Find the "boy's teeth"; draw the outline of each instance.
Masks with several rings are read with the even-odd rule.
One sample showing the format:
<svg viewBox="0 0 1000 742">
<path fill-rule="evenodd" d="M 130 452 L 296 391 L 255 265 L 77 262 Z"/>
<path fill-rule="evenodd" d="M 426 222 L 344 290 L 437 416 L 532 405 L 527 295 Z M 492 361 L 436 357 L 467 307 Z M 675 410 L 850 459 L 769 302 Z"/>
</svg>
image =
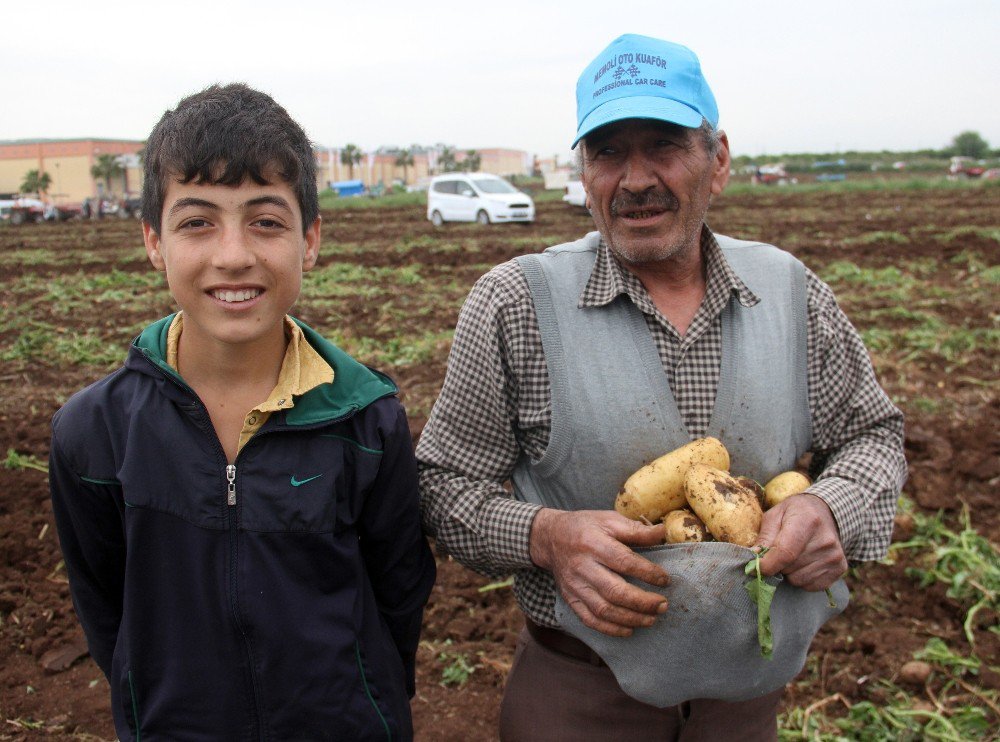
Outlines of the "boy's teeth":
<svg viewBox="0 0 1000 742">
<path fill-rule="evenodd" d="M 245 301 L 254 298 L 261 292 L 257 289 L 247 289 L 245 290 L 232 291 L 230 290 L 218 290 L 212 293 L 218 299 L 227 302 L 236 302 Z"/>
</svg>

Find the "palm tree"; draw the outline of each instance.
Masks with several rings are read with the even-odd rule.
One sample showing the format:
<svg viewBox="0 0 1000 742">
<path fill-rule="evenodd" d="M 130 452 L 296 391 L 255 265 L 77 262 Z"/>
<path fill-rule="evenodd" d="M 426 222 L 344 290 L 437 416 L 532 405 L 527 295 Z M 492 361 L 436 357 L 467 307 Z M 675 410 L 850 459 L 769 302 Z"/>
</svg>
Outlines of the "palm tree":
<svg viewBox="0 0 1000 742">
<path fill-rule="evenodd" d="M 468 150 L 466 153 L 466 157 L 463 164 L 464 165 L 464 169 L 470 172 L 476 172 L 479 170 L 481 163 L 481 155 L 475 150 Z"/>
<path fill-rule="evenodd" d="M 349 168 L 349 179 L 353 181 L 353 169 L 355 165 L 359 164 L 362 158 L 363 154 L 361 150 L 357 145 L 349 143 L 341 150 L 340 157 L 340 162 Z"/>
<path fill-rule="evenodd" d="M 398 167 L 402 167 L 404 171 L 404 177 L 403 179 L 404 185 L 408 183 L 408 167 L 414 165 L 414 158 L 412 152 L 409 148 L 403 148 L 398 154 L 395 161 L 395 165 Z"/>
<path fill-rule="evenodd" d="M 46 194 L 52 182 L 52 178 L 48 173 L 33 169 L 26 173 L 20 187 L 20 192 L 25 193 L 31 193 Z"/>
<path fill-rule="evenodd" d="M 441 151 L 437 159 L 438 168 L 438 172 L 449 172 L 457 170 L 457 165 L 454 150 L 448 146 L 443 146 Z"/>
<path fill-rule="evenodd" d="M 111 181 L 116 177 L 123 175 L 125 170 L 117 156 L 110 154 L 102 154 L 97 156 L 97 162 L 92 166 L 90 171 L 92 176 L 96 179 L 103 180 L 107 192 L 112 192 Z"/>
</svg>

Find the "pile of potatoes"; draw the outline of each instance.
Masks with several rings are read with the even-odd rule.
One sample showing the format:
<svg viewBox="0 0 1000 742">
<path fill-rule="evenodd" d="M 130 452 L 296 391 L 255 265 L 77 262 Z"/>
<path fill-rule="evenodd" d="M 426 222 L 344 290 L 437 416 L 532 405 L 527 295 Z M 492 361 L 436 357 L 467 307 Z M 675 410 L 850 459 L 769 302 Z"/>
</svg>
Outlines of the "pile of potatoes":
<svg viewBox="0 0 1000 742">
<path fill-rule="evenodd" d="M 763 487 L 750 479 L 729 474 L 730 457 L 722 441 L 709 437 L 695 440 L 645 465 L 626 480 L 615 501 L 615 510 L 628 518 L 654 523 L 662 520 L 666 527 L 666 543 L 698 542 L 716 540 L 749 547 L 754 545 L 761 527 L 764 510 L 793 495 L 803 492 L 811 483 L 807 476 L 795 471 L 781 473 Z"/>
</svg>

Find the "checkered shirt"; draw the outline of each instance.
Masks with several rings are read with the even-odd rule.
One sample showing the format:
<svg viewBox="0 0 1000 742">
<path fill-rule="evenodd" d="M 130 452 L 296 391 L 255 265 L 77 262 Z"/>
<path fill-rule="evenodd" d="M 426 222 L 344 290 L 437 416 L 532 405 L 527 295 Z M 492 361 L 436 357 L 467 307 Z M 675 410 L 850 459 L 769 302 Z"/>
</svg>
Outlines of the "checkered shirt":
<svg viewBox="0 0 1000 742">
<path fill-rule="evenodd" d="M 514 260 L 495 267 L 475 284 L 460 313 L 443 388 L 417 445 L 424 526 L 440 547 L 470 569 L 497 578 L 518 572 L 522 578 L 518 596 L 523 609 L 538 623 L 556 628 L 551 580 L 533 565 L 529 553 L 529 530 L 539 506 L 514 500 L 507 480 L 522 453 L 537 462 L 545 451 L 551 429 L 551 402 L 548 372 L 533 304 L 526 279 Z M 808 491 L 824 499 L 834 514 L 847 557 L 854 562 L 884 557 L 890 540 L 897 499 L 906 474 L 902 415 L 878 384 L 866 349 L 827 285 L 806 268 L 809 405 L 813 432 L 813 484 Z M 622 266 L 602 240 L 591 276 L 579 300 L 579 307 L 605 306 L 624 293 L 643 312 L 679 410 L 692 438 L 703 437 L 709 424 L 719 378 L 722 347 L 721 314 L 732 294 L 746 307 L 760 301 L 731 269 L 709 228 L 703 228 L 701 247 L 706 269 L 706 294 L 687 332 L 681 337 L 655 306 L 640 280 Z"/>
</svg>

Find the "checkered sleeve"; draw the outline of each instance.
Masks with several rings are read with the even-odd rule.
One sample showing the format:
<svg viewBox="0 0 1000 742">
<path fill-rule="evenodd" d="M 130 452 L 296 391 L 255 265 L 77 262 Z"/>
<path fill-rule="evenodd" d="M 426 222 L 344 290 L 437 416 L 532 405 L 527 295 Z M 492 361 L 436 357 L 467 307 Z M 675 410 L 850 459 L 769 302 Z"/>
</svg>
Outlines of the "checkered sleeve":
<svg viewBox="0 0 1000 742">
<path fill-rule="evenodd" d="M 518 377 L 512 369 L 522 365 L 513 355 L 526 345 L 522 335 L 534 315 L 529 293 L 514 297 L 509 290 L 510 275 L 521 270 L 509 262 L 492 270 L 475 284 L 460 313 L 449 358 L 445 382 L 417 445 L 424 530 L 435 537 L 437 545 L 467 567 L 494 578 L 533 566 L 529 554 L 529 531 L 538 506 L 514 500 L 504 485 L 521 454 L 517 430 Z"/>
<path fill-rule="evenodd" d="M 903 415 L 878 384 L 867 350 L 858 333 L 838 305 L 831 289 L 807 269 L 810 410 L 813 423 L 813 460 L 811 473 L 816 480 L 808 491 L 824 499 L 834 514 L 846 555 L 850 561 L 876 560 L 885 556 L 890 540 L 898 497 L 906 477 L 907 468 L 903 452 Z"/>
</svg>

